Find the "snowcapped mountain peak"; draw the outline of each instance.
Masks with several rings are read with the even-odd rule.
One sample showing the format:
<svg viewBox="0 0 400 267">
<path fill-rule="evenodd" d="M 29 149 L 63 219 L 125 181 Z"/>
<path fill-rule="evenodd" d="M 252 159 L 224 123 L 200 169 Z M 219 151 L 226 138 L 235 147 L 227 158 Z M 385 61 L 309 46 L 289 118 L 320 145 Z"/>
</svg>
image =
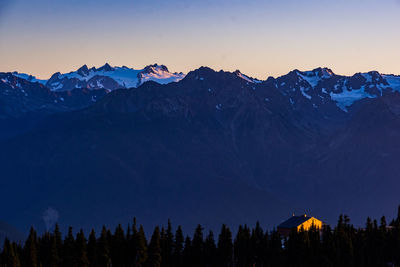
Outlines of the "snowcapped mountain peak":
<svg viewBox="0 0 400 267">
<path fill-rule="evenodd" d="M 310 71 L 308 71 L 300 72 L 300 74 L 310 77 L 314 77 L 314 76 L 318 77 L 322 79 L 328 79 L 335 75 L 331 69 L 327 68 L 323 68 L 319 67 L 319 68 L 314 69 Z"/>
<path fill-rule="evenodd" d="M 336 75 L 328 68 L 317 68 L 310 71 L 301 71 L 297 70 L 297 69 L 289 73 L 288 75 L 294 76 L 294 78 L 306 81 L 313 89 L 315 87 L 323 80 L 329 79 Z"/>
<path fill-rule="evenodd" d="M 368 83 L 376 84 L 389 85 L 389 84 L 385 79 L 379 72 L 375 71 L 371 71 L 367 73 L 362 73 L 362 76 L 366 79 Z"/>
<path fill-rule="evenodd" d="M 171 73 L 166 66 L 156 64 L 147 66 L 143 69 L 135 69 L 124 66 L 120 67 L 113 67 L 107 63 L 99 68 L 93 67 L 89 69 L 87 65 L 84 65 L 77 70 L 67 73 L 62 74 L 58 72 L 52 75 L 50 79 L 41 81 L 42 84 L 44 84 L 53 91 L 63 91 L 72 90 L 76 88 L 86 88 L 91 90 L 107 88 L 107 89 L 112 90 L 124 88 L 132 88 L 137 87 L 147 81 L 153 81 L 162 84 L 179 81 L 185 77 L 185 74 L 181 73 Z M 29 78 L 27 74 L 19 75 L 26 80 L 35 78 Z"/>
<path fill-rule="evenodd" d="M 149 65 L 145 67 L 143 72 L 148 73 L 153 73 L 155 74 L 161 72 L 169 72 L 168 68 L 164 65 L 159 65 L 156 63 L 157 64 Z"/>
<path fill-rule="evenodd" d="M 182 73 L 171 73 L 165 65 L 161 65 L 155 64 L 154 65 L 150 65 L 145 67 L 144 70 L 140 71 L 137 76 L 139 80 L 138 83 L 141 84 L 148 81 L 153 81 L 157 82 L 161 84 L 166 84 L 171 82 L 175 82 L 179 81 L 185 77 L 186 76 Z"/>
<path fill-rule="evenodd" d="M 313 72 L 313 73 L 321 78 L 327 79 L 335 75 L 333 71 L 330 69 L 325 67 L 323 68 L 317 68 L 311 71 Z"/>
</svg>

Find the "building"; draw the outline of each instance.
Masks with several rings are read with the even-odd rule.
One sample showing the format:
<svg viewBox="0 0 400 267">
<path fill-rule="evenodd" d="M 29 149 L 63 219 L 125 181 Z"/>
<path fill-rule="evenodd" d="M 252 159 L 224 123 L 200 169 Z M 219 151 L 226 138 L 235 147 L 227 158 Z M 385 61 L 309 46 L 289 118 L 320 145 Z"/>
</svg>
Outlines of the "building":
<svg viewBox="0 0 400 267">
<path fill-rule="evenodd" d="M 306 231 L 310 229 L 313 226 L 317 228 L 317 229 L 321 229 L 323 224 L 323 222 L 313 217 L 305 215 L 297 216 L 293 216 L 279 225 L 277 228 L 278 233 L 283 236 L 289 236 L 289 235 L 292 230 L 296 230 L 298 231 L 302 229 Z"/>
</svg>

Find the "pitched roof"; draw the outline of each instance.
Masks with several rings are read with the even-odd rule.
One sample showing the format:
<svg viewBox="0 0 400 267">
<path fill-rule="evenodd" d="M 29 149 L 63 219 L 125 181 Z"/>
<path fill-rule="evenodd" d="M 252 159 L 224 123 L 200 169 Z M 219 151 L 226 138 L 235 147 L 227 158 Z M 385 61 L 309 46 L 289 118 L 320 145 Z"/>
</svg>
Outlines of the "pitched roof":
<svg viewBox="0 0 400 267">
<path fill-rule="evenodd" d="M 312 218 L 312 217 L 304 215 L 300 216 L 293 216 L 279 225 L 278 228 L 294 228 L 298 226 Z"/>
</svg>

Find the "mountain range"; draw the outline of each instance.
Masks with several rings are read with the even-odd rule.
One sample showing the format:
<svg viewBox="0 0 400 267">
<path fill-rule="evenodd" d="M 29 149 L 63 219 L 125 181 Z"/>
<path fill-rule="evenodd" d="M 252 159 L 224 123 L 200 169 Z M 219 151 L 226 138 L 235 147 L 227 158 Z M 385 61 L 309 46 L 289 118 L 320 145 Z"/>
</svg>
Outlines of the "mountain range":
<svg viewBox="0 0 400 267">
<path fill-rule="evenodd" d="M 53 91 L 65 91 L 78 88 L 95 89 L 103 89 L 112 90 L 124 88 L 130 88 L 137 87 L 147 81 L 155 81 L 162 84 L 180 81 L 185 75 L 182 73 L 171 73 L 166 66 L 156 64 L 147 66 L 143 69 L 138 70 L 124 66 L 120 67 L 111 67 L 107 62 L 104 66 L 97 68 L 93 67 L 89 69 L 85 64 L 77 70 L 67 73 L 62 74 L 59 72 L 53 74 L 49 80 L 41 80 L 31 75 L 15 72 L 13 72 L 13 75 L 27 80 L 33 82 L 37 82 L 44 85 Z"/>
<path fill-rule="evenodd" d="M 0 181 L 0 197 L 3 220 L 24 229 L 30 224 L 43 227 L 42 213 L 50 207 L 58 211 L 60 224 L 88 228 L 103 223 L 111 225 L 128 222 L 135 216 L 147 226 L 163 223 L 169 218 L 189 229 L 199 223 L 211 228 L 224 223 L 235 225 L 242 223 L 252 224 L 257 220 L 271 229 L 293 213 L 309 213 L 328 222 L 334 223 L 339 213 L 348 213 L 359 226 L 367 215 L 379 216 L 393 213 L 400 201 L 398 171 L 398 157 L 400 150 L 400 76 L 381 74 L 375 71 L 347 76 L 337 75 L 327 68 L 318 68 L 311 71 L 294 70 L 286 75 L 261 81 L 239 72 L 215 71 L 204 66 L 186 74 L 169 72 L 165 66 L 151 65 L 139 71 L 123 67 L 112 67 L 107 64 L 99 69 L 83 66 L 77 71 L 66 74 L 55 73 L 48 81 L 38 80 L 32 76 L 18 73 L 0 73 L 0 167 L 2 174 Z"/>
</svg>

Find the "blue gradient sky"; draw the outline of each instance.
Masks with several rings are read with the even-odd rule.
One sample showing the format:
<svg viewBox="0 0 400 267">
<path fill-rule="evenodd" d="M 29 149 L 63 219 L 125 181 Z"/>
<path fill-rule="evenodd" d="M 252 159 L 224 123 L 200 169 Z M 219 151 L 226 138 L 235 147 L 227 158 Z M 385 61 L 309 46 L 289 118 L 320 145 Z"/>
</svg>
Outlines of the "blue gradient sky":
<svg viewBox="0 0 400 267">
<path fill-rule="evenodd" d="M 377 70 L 384 73 L 400 73 L 400 0 L 337 0 L 333 1 L 315 0 L 164 0 L 95 0 L 0 0 L 0 71 L 17 71 L 30 73 L 46 79 L 55 71 L 66 72 L 77 68 L 84 64 L 99 66 L 107 62 L 113 65 L 123 65 L 138 68 L 157 62 L 166 65 L 173 71 L 189 71 L 203 65 L 231 71 L 238 69 L 247 74 L 264 79 L 270 75 L 277 76 L 296 68 L 305 70 L 321 66 L 331 67 L 338 74 L 352 74 L 359 71 Z"/>
</svg>

